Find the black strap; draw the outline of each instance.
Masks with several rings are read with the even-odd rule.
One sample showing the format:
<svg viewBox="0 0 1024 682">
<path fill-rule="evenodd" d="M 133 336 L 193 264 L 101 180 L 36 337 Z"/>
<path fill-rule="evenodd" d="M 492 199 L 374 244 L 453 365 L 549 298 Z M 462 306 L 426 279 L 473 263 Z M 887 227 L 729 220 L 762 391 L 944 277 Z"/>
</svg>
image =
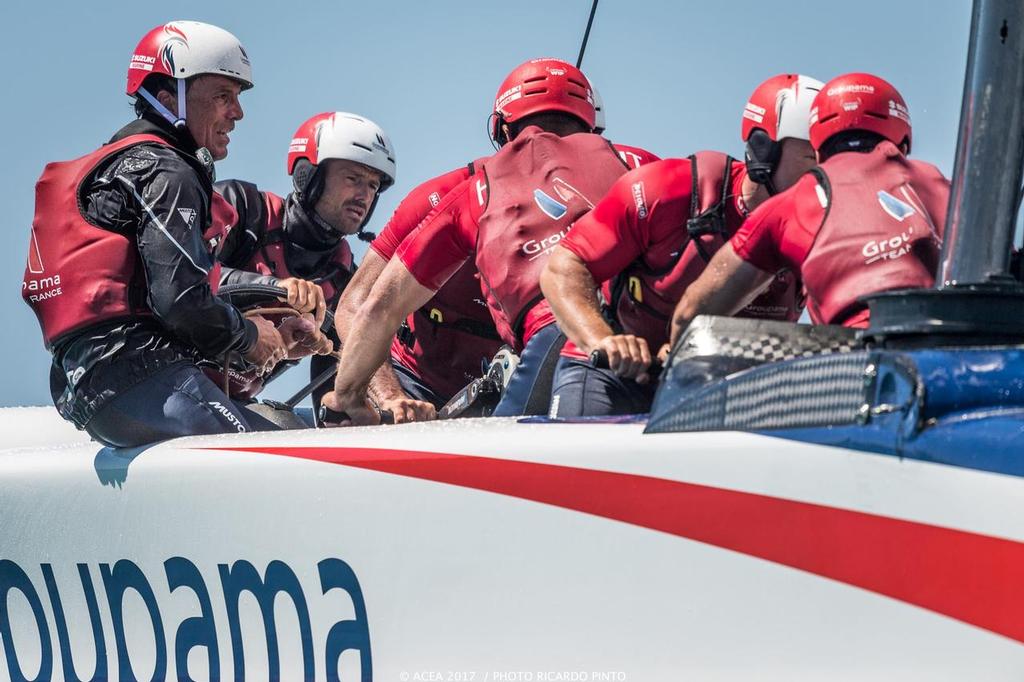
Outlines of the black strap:
<svg viewBox="0 0 1024 682">
<path fill-rule="evenodd" d="M 512 332 L 522 348 L 522 342 L 526 317 L 530 310 L 543 300 L 543 294 L 539 294 L 525 304 L 512 323 Z"/>
<path fill-rule="evenodd" d="M 706 235 L 719 235 L 724 239 L 728 239 L 729 235 L 726 227 L 725 212 L 727 203 L 729 197 L 728 188 L 732 165 L 735 159 L 727 156 L 721 181 L 718 201 L 701 214 L 700 212 L 698 169 L 696 155 L 689 155 L 691 166 L 691 195 L 690 216 L 686 223 L 687 232 L 702 259 L 706 263 L 710 262 L 711 256 L 703 246 L 701 238 Z"/>
<path fill-rule="evenodd" d="M 691 175 L 690 217 L 686 220 L 687 241 L 692 240 L 704 263 L 710 262 L 711 256 L 701 242 L 700 237 L 710 234 L 720 234 L 725 240 L 730 236 L 726 228 L 725 211 L 729 199 L 728 188 L 732 166 L 735 161 L 732 157 L 726 157 L 719 200 L 704 213 L 700 213 L 699 178 L 696 155 L 690 155 Z M 672 272 L 685 251 L 688 242 L 684 242 L 678 251 L 677 255 L 661 268 L 652 268 L 641 256 L 614 278 L 612 283 L 609 319 L 617 321 L 615 315 L 615 309 L 624 294 L 628 296 L 633 303 L 658 319 L 668 319 L 668 317 L 636 298 L 629 289 L 628 283 L 632 272 L 650 276 L 659 276 Z"/>
<path fill-rule="evenodd" d="M 819 229 L 824 225 L 828 218 L 833 204 L 833 194 L 830 181 L 824 170 L 819 166 L 815 166 L 807 172 L 813 175 L 825 193 L 827 204 L 824 208 L 824 214 Z"/>
</svg>

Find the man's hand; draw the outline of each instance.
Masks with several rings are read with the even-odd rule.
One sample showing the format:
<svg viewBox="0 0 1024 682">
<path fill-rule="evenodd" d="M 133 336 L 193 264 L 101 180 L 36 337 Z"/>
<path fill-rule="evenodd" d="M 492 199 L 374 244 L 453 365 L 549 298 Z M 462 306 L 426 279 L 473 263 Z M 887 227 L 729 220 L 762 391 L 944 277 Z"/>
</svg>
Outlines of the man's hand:
<svg viewBox="0 0 1024 682">
<path fill-rule="evenodd" d="M 327 355 L 333 351 L 333 344 L 320 330 L 312 314 L 306 313 L 300 316 L 287 318 L 278 329 L 288 350 L 288 359 L 295 360 L 311 355 Z"/>
<path fill-rule="evenodd" d="M 278 285 L 288 291 L 287 303 L 301 313 L 312 313 L 318 327 L 323 323 L 326 310 L 326 304 L 322 289 L 319 285 L 299 278 L 288 278 L 279 280 Z"/>
<path fill-rule="evenodd" d="M 378 408 L 383 411 L 390 411 L 394 416 L 395 424 L 417 421 L 429 421 L 437 418 L 436 409 L 432 403 L 414 399 L 403 395 L 394 399 L 381 401 Z"/>
<path fill-rule="evenodd" d="M 647 371 L 651 364 L 652 359 L 648 345 L 645 339 L 628 334 L 604 336 L 592 350 L 603 351 L 608 358 L 609 368 L 621 377 L 634 380 L 639 384 L 645 384 L 649 381 L 650 377 Z"/>
<path fill-rule="evenodd" d="M 671 351 L 671 347 L 669 343 L 666 343 L 662 345 L 657 354 L 657 360 L 663 367 L 667 365 L 669 356 Z"/>
<path fill-rule="evenodd" d="M 258 333 L 257 341 L 253 348 L 243 355 L 244 359 L 256 366 L 262 375 L 273 370 L 276 365 L 286 357 L 288 350 L 283 338 L 272 322 L 261 316 L 254 316 L 249 318 L 256 326 Z"/>
<path fill-rule="evenodd" d="M 324 395 L 320 404 L 336 412 L 344 412 L 349 416 L 349 420 L 336 423 L 325 422 L 324 426 L 328 427 L 345 426 L 376 425 L 381 423 L 380 414 L 376 408 L 367 400 L 365 396 L 355 395 L 334 391 Z"/>
</svg>

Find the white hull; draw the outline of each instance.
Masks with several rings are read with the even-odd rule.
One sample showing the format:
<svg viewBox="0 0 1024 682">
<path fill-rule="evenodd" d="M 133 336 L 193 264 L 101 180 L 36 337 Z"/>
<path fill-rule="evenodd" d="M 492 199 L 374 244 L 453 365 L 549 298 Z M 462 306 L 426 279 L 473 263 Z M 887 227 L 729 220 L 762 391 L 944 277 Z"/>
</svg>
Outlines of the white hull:
<svg viewBox="0 0 1024 682">
<path fill-rule="evenodd" d="M 149 679 L 163 656 L 169 680 L 175 677 L 182 622 L 203 612 L 193 582 L 171 592 L 165 561 L 179 556 L 199 570 L 212 610 L 198 631 L 215 634 L 220 677 L 232 680 L 241 660 L 248 680 L 267 679 L 269 657 L 262 614 L 251 592 L 232 599 L 230 587 L 250 564 L 262 578 L 269 567 L 301 584 L 300 609 L 286 593 L 278 595 L 275 609 L 281 680 L 304 677 L 301 610 L 308 609 L 313 669 L 318 680 L 338 654 L 329 650 L 328 633 L 337 622 L 355 618 L 349 644 L 368 632 L 373 674 L 379 680 L 928 679 L 1020 679 L 1024 671 L 1024 643 L 996 606 L 958 606 L 954 593 L 990 576 L 984 558 L 956 556 L 958 548 L 980 546 L 1022 557 L 1024 479 L 743 433 L 648 434 L 637 424 L 518 424 L 511 420 L 481 420 L 388 427 L 189 438 L 156 445 L 129 461 L 66 429 L 53 412 L 14 409 L 0 413 L 8 448 L 0 453 L 0 508 L 5 512 L 0 557 L 24 571 L 37 595 L 49 637 L 40 637 L 25 590 L 9 591 L 7 616 L 21 669 L 31 679 L 40 666 L 40 645 L 51 642 L 54 679 L 63 679 L 58 627 L 43 571 L 48 564 L 70 628 L 70 646 L 79 676 L 88 679 L 95 666 L 94 639 L 77 564 L 85 564 L 98 601 L 108 677 L 117 678 L 120 638 L 137 678 Z M 103 580 L 119 559 L 137 566 L 152 592 L 164 635 L 158 645 L 146 602 L 130 587 L 119 601 L 118 579 Z M 919 560 L 928 543 L 979 570 L 950 584 L 944 566 Z M 208 647 L 196 646 L 187 659 L 194 679 L 209 678 Z M 341 680 L 360 680 L 360 654 L 353 650 L 340 655 Z M 332 561 L 324 578 L 317 567 L 325 559 L 342 560 L 358 581 L 339 589 L 343 568 Z M 113 623 L 111 602 L 123 605 L 123 634 Z M 989 595 L 1015 609 L 1019 595 Z M 1 657 L 0 679 L 9 679 L 7 657 Z M 265 453 L 268 448 L 288 448 L 293 456 Z M 123 563 L 122 581 L 139 574 Z M 233 625 L 245 651 L 232 644 Z M 1006 570 L 1024 576 L 1018 562 Z"/>
</svg>

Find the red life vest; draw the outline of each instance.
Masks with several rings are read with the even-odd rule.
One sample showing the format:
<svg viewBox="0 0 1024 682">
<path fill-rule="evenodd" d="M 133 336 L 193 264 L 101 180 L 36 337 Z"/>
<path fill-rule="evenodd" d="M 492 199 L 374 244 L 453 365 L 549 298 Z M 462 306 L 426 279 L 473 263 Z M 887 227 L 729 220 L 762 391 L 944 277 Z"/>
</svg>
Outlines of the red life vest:
<svg viewBox="0 0 1024 682">
<path fill-rule="evenodd" d="M 626 168 L 609 143 L 599 136 L 583 133 L 562 137 L 546 132 L 524 132 L 484 163 L 482 170 L 488 190 L 487 203 L 480 217 L 476 249 L 476 262 L 499 335 L 517 350 L 522 347 L 523 322 L 530 309 L 542 299 L 539 278 L 549 252 L 569 230 L 573 221 L 592 209 Z"/>
<path fill-rule="evenodd" d="M 681 182 L 688 171 L 690 184 L 689 213 L 679 216 L 679 242 L 661 245 L 633 263 L 612 281 L 611 297 L 615 317 L 625 332 L 643 337 L 654 352 L 669 340 L 668 323 L 676 305 L 689 285 L 698 278 L 713 255 L 738 228 L 744 216 L 734 209 L 727 211 L 734 169 L 740 162 L 720 152 L 702 151 L 688 157 L 688 163 L 681 161 L 667 169 Z M 798 279 L 789 269 L 779 273 L 768 289 L 739 313 L 738 317 L 797 320 L 801 310 Z M 669 178 L 665 184 L 671 184 L 674 178 Z"/>
<path fill-rule="evenodd" d="M 297 276 L 290 272 L 285 258 L 283 225 L 285 208 L 284 198 L 270 192 L 259 192 L 263 202 L 262 225 L 236 225 L 239 216 L 231 204 L 222 198 L 222 203 L 230 208 L 230 213 L 226 213 L 222 219 L 232 229 L 246 229 L 259 231 L 255 236 L 258 248 L 239 269 L 284 279 Z M 309 280 L 321 286 L 328 305 L 333 307 L 339 298 L 342 291 L 353 275 L 353 255 L 347 240 L 341 239 L 324 272 Z"/>
<path fill-rule="evenodd" d="M 146 300 L 147 286 L 134 234 L 125 235 L 92 224 L 84 217 L 79 203 L 82 184 L 102 162 L 127 148 L 142 144 L 169 144 L 159 136 L 142 134 L 123 138 L 75 160 L 48 164 L 36 185 L 36 206 L 22 291 L 23 298 L 37 315 L 47 349 L 66 335 L 98 323 L 117 319 L 151 315 Z M 203 235 L 207 243 L 215 246 L 221 235 L 217 225 L 212 224 Z M 215 262 L 208 275 L 211 287 L 215 292 L 221 267 Z"/>
<path fill-rule="evenodd" d="M 493 357 L 500 348 L 501 342 L 482 293 L 475 263 L 467 260 L 435 294 L 427 304 L 410 315 L 392 343 L 391 354 L 398 362 L 412 371 L 443 400 L 447 401 L 473 379 L 481 376 L 481 360 Z M 451 190 L 457 182 L 450 186 L 437 188 L 427 199 L 435 207 L 446 192 Z M 467 174 L 458 179 L 473 176 L 487 159 L 482 157 L 467 165 Z"/>
<path fill-rule="evenodd" d="M 808 309 L 813 323 L 867 326 L 867 308 L 858 298 L 867 294 L 893 289 L 932 286 L 938 262 L 949 194 L 949 183 L 934 166 L 907 159 L 891 142 L 883 141 L 870 153 L 839 153 L 812 171 L 818 178 L 819 199 L 826 207 L 825 216 L 802 266 L 802 275 L 808 295 Z"/>
<path fill-rule="evenodd" d="M 442 399 L 447 400 L 481 374 L 481 361 L 492 357 L 502 345 L 482 292 L 475 264 L 467 260 L 425 306 L 410 315 L 392 345 L 392 354 L 398 362 L 412 370 Z"/>
</svg>

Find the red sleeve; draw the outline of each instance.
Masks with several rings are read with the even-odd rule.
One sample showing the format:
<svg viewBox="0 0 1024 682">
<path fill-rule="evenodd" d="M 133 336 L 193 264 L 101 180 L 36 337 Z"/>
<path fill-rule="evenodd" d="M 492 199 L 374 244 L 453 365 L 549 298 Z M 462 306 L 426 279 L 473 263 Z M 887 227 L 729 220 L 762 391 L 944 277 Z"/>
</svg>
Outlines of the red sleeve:
<svg viewBox="0 0 1024 682">
<path fill-rule="evenodd" d="M 420 284 L 437 291 L 473 253 L 476 244 L 478 211 L 474 211 L 476 203 L 473 190 L 474 178 L 469 177 L 448 193 L 422 223 L 403 240 L 395 253 Z"/>
<path fill-rule="evenodd" d="M 630 170 L 661 160 L 658 156 L 642 148 L 614 143 L 611 143 L 613 147 L 625 163 Z"/>
<path fill-rule="evenodd" d="M 789 266 L 798 272 L 813 243 L 824 217 L 823 193 L 819 194 L 817 182 L 813 175 L 808 174 L 790 189 L 768 200 L 754 211 L 730 240 L 734 250 L 739 257 L 766 272 L 773 272 Z"/>
<path fill-rule="evenodd" d="M 469 176 L 469 169 L 465 166 L 426 181 L 409 192 L 399 205 L 382 231 L 370 246 L 385 262 L 390 259 L 406 236 L 414 230 L 441 201 L 444 196 Z"/>
<path fill-rule="evenodd" d="M 688 160 L 668 159 L 631 171 L 620 177 L 593 210 L 578 220 L 561 243 L 584 262 L 596 282 L 601 283 L 615 276 L 635 260 L 648 252 L 653 245 L 667 239 L 678 240 L 679 219 L 686 221 L 684 215 L 679 213 L 679 206 L 689 209 L 690 180 L 690 165 Z"/>
</svg>

